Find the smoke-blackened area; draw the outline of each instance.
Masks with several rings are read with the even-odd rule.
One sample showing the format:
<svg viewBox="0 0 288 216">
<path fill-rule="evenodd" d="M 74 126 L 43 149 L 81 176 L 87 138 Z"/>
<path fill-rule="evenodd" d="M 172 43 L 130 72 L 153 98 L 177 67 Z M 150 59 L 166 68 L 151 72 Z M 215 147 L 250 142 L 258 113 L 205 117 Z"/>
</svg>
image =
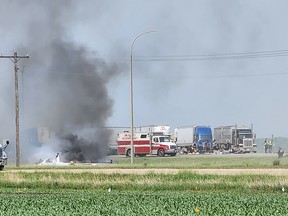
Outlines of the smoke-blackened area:
<svg viewBox="0 0 288 216">
<path fill-rule="evenodd" d="M 63 136 L 60 137 L 64 140 L 66 140 L 66 145 L 64 146 L 68 148 L 63 148 L 63 146 L 60 147 L 62 147 L 61 151 L 65 154 L 65 158 L 69 160 L 84 161 L 85 159 L 85 155 L 84 157 L 85 152 L 82 150 L 86 150 L 82 147 L 85 146 L 85 147 L 89 146 L 93 146 L 88 142 L 82 138 L 79 139 L 77 135 L 71 134 L 67 134 L 69 135 Z M 97 144 L 97 142 L 95 146 L 98 150 L 99 148 Z"/>
<path fill-rule="evenodd" d="M 84 135 L 86 138 L 80 135 L 71 133 L 69 134 L 65 134 L 59 135 L 59 137 L 62 141 L 61 147 L 60 151 L 61 151 L 66 161 L 70 161 L 91 162 L 97 162 L 97 160 L 102 158 L 106 153 L 107 149 L 107 138 L 111 135 L 108 130 L 98 128 L 98 129 L 88 132 L 86 130 L 86 135 Z M 89 132 L 90 136 L 86 137 Z M 93 139 L 94 136 L 97 139 Z"/>
</svg>

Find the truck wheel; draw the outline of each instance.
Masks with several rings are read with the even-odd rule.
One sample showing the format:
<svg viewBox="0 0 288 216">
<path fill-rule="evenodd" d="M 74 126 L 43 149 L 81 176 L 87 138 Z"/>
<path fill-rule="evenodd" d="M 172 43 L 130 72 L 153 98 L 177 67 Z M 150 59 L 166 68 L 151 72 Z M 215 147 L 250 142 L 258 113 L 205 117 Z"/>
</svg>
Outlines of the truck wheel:
<svg viewBox="0 0 288 216">
<path fill-rule="evenodd" d="M 126 151 L 126 155 L 127 157 L 131 157 L 131 149 L 129 149 Z"/>
<path fill-rule="evenodd" d="M 164 149 L 160 148 L 158 151 L 158 156 L 161 157 L 165 156 L 165 152 Z"/>
</svg>

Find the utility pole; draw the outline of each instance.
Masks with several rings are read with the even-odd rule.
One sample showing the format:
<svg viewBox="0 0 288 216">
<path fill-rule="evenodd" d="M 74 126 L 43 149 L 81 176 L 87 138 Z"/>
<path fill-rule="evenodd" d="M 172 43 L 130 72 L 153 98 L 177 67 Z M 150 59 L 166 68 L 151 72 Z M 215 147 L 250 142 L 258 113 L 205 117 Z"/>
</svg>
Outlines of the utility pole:
<svg viewBox="0 0 288 216">
<path fill-rule="evenodd" d="M 16 51 L 15 51 L 13 56 L 5 56 L 1 55 L 0 58 L 8 58 L 12 61 L 14 65 L 15 81 L 15 106 L 16 118 L 15 116 L 16 124 L 16 167 L 20 167 L 20 151 L 19 134 L 19 99 L 18 80 L 18 71 L 19 69 L 17 65 L 18 61 L 20 61 L 21 58 L 29 58 L 29 55 L 23 56 L 18 56 Z"/>
</svg>

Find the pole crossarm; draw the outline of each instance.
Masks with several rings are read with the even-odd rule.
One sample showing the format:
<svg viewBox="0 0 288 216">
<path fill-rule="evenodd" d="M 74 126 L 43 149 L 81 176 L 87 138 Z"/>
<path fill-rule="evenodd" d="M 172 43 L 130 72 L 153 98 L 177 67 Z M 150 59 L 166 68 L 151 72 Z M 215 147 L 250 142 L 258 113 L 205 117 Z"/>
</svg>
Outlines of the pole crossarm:
<svg viewBox="0 0 288 216">
<path fill-rule="evenodd" d="M 24 56 L 20 56 L 16 55 L 17 59 L 21 60 L 19 59 L 24 58 L 28 58 L 30 57 L 26 55 Z M 0 58 L 9 58 L 13 59 L 15 57 L 13 56 L 6 56 L 0 55 Z"/>
<path fill-rule="evenodd" d="M 29 55 L 23 56 L 18 56 L 16 51 L 15 51 L 13 56 L 5 55 L 1 55 L 0 58 L 6 58 L 10 59 L 13 63 L 14 64 L 15 82 L 15 111 L 16 115 L 15 119 L 16 125 L 16 167 L 20 167 L 20 149 L 19 128 L 19 99 L 18 80 L 18 73 L 19 67 L 18 69 L 17 63 L 23 58 L 29 58 Z"/>
<path fill-rule="evenodd" d="M 19 61 L 21 60 L 19 59 L 25 58 L 29 58 L 29 55 L 21 56 L 17 55 L 17 51 L 16 53 L 15 51 L 13 56 L 5 55 L 0 55 L 0 58 L 9 58 L 14 64 L 18 62 Z"/>
</svg>

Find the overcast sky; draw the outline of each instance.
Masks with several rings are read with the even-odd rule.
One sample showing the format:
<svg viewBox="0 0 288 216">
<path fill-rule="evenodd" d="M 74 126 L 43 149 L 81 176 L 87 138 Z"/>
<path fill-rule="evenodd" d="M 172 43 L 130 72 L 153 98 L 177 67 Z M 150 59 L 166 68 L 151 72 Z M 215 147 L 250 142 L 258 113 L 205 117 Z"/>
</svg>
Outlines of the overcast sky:
<svg viewBox="0 0 288 216">
<path fill-rule="evenodd" d="M 31 59 L 21 59 L 19 63 L 21 122 L 21 128 L 46 126 L 59 130 L 77 123 L 77 127 L 96 126 L 130 126 L 130 50 L 132 41 L 141 33 L 152 30 L 157 32 L 142 35 L 135 42 L 133 47 L 134 103 L 134 125 L 168 124 L 172 127 L 191 125 L 209 125 L 213 127 L 238 124 L 245 125 L 253 125 L 257 137 L 288 136 L 288 102 L 287 98 L 288 56 L 283 50 L 288 50 L 287 10 L 288 1 L 254 0 L 130 0 L 40 1 L 2 0 L 0 10 L 0 55 L 12 55 L 15 50 L 21 55 L 29 54 Z M 7 59 L 0 59 L 0 103 L 1 125 L 0 138 L 15 132 L 14 84 L 13 63 Z M 243 53 L 242 58 L 235 54 Z"/>
</svg>

